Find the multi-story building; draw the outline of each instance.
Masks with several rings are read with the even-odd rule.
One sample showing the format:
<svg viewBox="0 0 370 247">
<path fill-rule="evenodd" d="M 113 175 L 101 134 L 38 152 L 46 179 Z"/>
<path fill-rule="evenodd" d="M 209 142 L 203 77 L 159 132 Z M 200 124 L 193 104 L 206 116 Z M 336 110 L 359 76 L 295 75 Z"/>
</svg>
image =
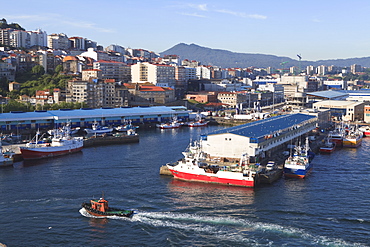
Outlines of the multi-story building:
<svg viewBox="0 0 370 247">
<path fill-rule="evenodd" d="M 181 61 L 179 56 L 177 55 L 165 55 L 162 59 L 163 62 L 170 65 L 180 65 Z"/>
<path fill-rule="evenodd" d="M 350 66 L 351 73 L 354 74 L 364 71 L 362 69 L 362 66 L 357 64 L 354 64 Z"/>
<path fill-rule="evenodd" d="M 115 79 L 116 81 L 129 82 L 131 79 L 131 67 L 126 64 L 122 62 L 110 61 L 100 60 L 93 63 L 93 69 L 96 69 L 101 70 L 101 79 Z"/>
<path fill-rule="evenodd" d="M 11 46 L 16 47 L 20 47 L 29 48 L 35 46 L 37 46 L 46 47 L 47 43 L 47 33 L 39 29 L 35 31 L 29 31 L 17 30 L 8 28 L 6 29 L 0 29 L 0 43 Z"/>
<path fill-rule="evenodd" d="M 149 84 L 129 84 L 125 83 L 124 85 L 128 88 L 130 95 L 129 104 L 132 106 L 138 106 L 143 105 L 147 106 L 149 105 L 164 104 L 175 101 L 175 93 L 173 89 L 168 87 L 162 87 Z"/>
<path fill-rule="evenodd" d="M 218 92 L 209 92 L 204 91 L 202 92 L 194 92 L 186 94 L 185 98 L 188 100 L 194 100 L 201 103 L 213 102 L 217 102 L 217 98 Z"/>
<path fill-rule="evenodd" d="M 316 68 L 314 66 L 310 65 L 306 67 L 306 74 L 309 75 L 314 75 L 316 72 Z"/>
<path fill-rule="evenodd" d="M 25 31 L 21 30 L 11 30 L 9 33 L 9 45 L 13 47 L 26 47 L 26 43 L 28 35 L 29 34 Z"/>
<path fill-rule="evenodd" d="M 197 79 L 211 79 L 211 71 L 209 67 L 205 66 L 198 66 L 197 65 L 196 70 Z"/>
<path fill-rule="evenodd" d="M 14 29 L 7 28 L 5 29 L 0 29 L 0 42 L 1 44 L 9 46 L 10 44 L 10 32 Z"/>
<path fill-rule="evenodd" d="M 77 50 L 81 50 L 85 51 L 86 49 L 85 43 L 85 39 L 81 37 L 73 37 L 69 38 L 71 49 Z"/>
<path fill-rule="evenodd" d="M 321 76 L 326 75 L 328 73 L 328 69 L 327 66 L 323 65 L 321 65 L 317 67 L 317 74 Z"/>
<path fill-rule="evenodd" d="M 14 81 L 15 79 L 16 66 L 12 65 L 11 63 L 5 62 L 0 61 L 0 78 L 6 77 L 9 81 Z"/>
<path fill-rule="evenodd" d="M 191 60 L 191 61 L 187 59 L 181 61 L 181 65 L 187 67 L 192 67 L 194 68 L 200 66 L 200 62 L 194 61 L 196 60 Z"/>
<path fill-rule="evenodd" d="M 97 69 L 84 69 L 86 70 L 82 70 L 82 81 L 89 81 L 91 79 L 102 79 L 102 77 L 101 70 Z"/>
<path fill-rule="evenodd" d="M 329 109 L 332 115 L 332 116 L 336 116 L 337 120 L 352 121 L 357 121 L 364 120 L 364 108 L 366 104 L 365 102 L 357 102 L 342 100 L 326 100 L 322 101 L 313 103 L 313 109 Z"/>
<path fill-rule="evenodd" d="M 116 90 L 116 82 L 112 79 L 103 80 L 95 79 L 91 79 L 87 81 L 75 80 L 69 81 L 67 89 L 66 100 L 68 102 L 75 102 L 86 103 L 88 107 L 94 108 L 109 107 L 117 107 L 126 106 L 128 103 L 127 89 L 120 87 Z"/>
<path fill-rule="evenodd" d="M 125 55 L 126 53 L 126 49 L 123 47 L 119 45 L 116 45 L 112 44 L 108 46 L 105 49 L 106 52 L 108 52 L 112 51 L 120 53 L 121 55 Z"/>
<path fill-rule="evenodd" d="M 148 82 L 152 83 L 157 86 L 164 87 L 174 87 L 176 82 L 175 77 L 175 67 L 169 65 L 157 64 L 153 64 L 146 62 L 140 62 L 131 66 L 131 79 L 132 83 L 144 83 Z"/>
<path fill-rule="evenodd" d="M 246 94 L 245 93 L 233 92 L 219 92 L 217 96 L 218 101 L 229 106 L 230 107 L 234 108 L 238 107 L 241 103 L 246 102 L 247 98 Z"/>
<path fill-rule="evenodd" d="M 100 51 L 98 51 L 93 48 L 88 48 L 86 52 L 81 53 L 79 56 L 82 57 L 87 57 L 91 58 L 95 61 L 103 60 L 107 61 L 111 60 L 106 52 Z"/>
<path fill-rule="evenodd" d="M 56 67 L 56 66 L 61 65 L 63 64 L 63 60 L 62 57 L 54 55 L 55 54 L 51 51 L 40 51 L 34 56 L 33 57 L 33 61 L 38 64 L 44 67 L 45 71 L 45 72 L 50 71 L 54 71 Z"/>
<path fill-rule="evenodd" d="M 42 29 L 38 29 L 34 31 L 26 31 L 28 35 L 27 34 L 26 45 L 25 47 L 28 48 L 35 46 L 42 47 L 46 47 L 47 45 L 47 34 L 46 32 L 41 30 Z"/>
<path fill-rule="evenodd" d="M 65 56 L 63 59 L 63 71 L 67 73 L 72 73 L 76 74 L 80 72 L 81 72 L 81 68 L 80 63 L 78 58 L 74 56 Z"/>
<path fill-rule="evenodd" d="M 185 65 L 184 69 L 185 67 L 185 80 L 187 81 L 192 80 L 196 80 L 197 78 L 196 72 L 196 68 L 194 67 L 186 67 Z"/>
<path fill-rule="evenodd" d="M 55 34 L 48 35 L 48 37 L 47 44 L 50 49 L 59 50 L 69 50 L 70 48 L 70 42 L 66 34 L 62 33 L 58 34 L 53 33 Z"/>
</svg>

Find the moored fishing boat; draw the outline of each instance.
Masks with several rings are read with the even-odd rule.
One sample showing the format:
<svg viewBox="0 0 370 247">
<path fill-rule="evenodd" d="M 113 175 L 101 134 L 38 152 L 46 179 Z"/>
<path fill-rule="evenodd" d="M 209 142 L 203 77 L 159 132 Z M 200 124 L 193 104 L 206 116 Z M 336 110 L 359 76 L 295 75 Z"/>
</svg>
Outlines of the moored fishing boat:
<svg viewBox="0 0 370 247">
<path fill-rule="evenodd" d="M 208 121 L 203 120 L 201 117 L 201 115 L 197 114 L 195 120 L 188 123 L 187 125 L 190 127 L 201 127 L 206 126 L 208 125 Z"/>
<path fill-rule="evenodd" d="M 287 158 L 284 165 L 284 176 L 286 177 L 299 178 L 305 178 L 311 171 L 313 167 L 311 160 L 313 159 L 314 155 L 313 153 L 309 151 L 309 145 L 308 138 L 306 138 L 306 143 L 304 147 L 299 146 L 299 145 L 295 147 L 295 149 L 294 154 Z"/>
<path fill-rule="evenodd" d="M 106 201 L 103 197 L 99 199 L 91 199 L 89 203 L 82 203 L 82 207 L 91 215 L 101 217 L 113 216 L 124 217 L 130 217 L 134 214 L 134 210 L 126 210 L 109 207 L 108 203 L 107 199 Z"/>
<path fill-rule="evenodd" d="M 189 122 L 188 125 L 190 127 L 201 127 L 206 126 L 208 125 L 208 121 L 200 120 L 193 122 Z"/>
<path fill-rule="evenodd" d="M 259 182 L 259 178 L 260 168 L 258 164 L 250 164 L 247 155 L 244 155 L 238 164 L 211 163 L 213 162 L 206 160 L 207 155 L 202 150 L 200 143 L 198 142 L 189 145 L 187 150 L 183 152 L 184 158 L 172 164 L 167 164 L 167 166 L 174 178 L 187 181 L 192 181 L 212 183 L 248 187 L 255 187 Z"/>
<path fill-rule="evenodd" d="M 12 155 L 13 153 L 9 151 L 3 153 L 2 150 L 2 144 L 0 140 L 0 151 L 1 149 L 0 156 L 0 167 L 3 167 L 12 166 L 14 162 Z"/>
<path fill-rule="evenodd" d="M 111 133 L 114 129 L 111 127 L 104 126 L 100 126 L 98 122 L 94 121 L 94 123 L 92 125 L 91 129 L 86 127 L 85 132 L 88 134 L 104 134 Z"/>
<path fill-rule="evenodd" d="M 121 125 L 114 127 L 114 131 L 115 130 L 119 132 L 127 132 L 129 130 L 135 130 L 139 128 L 139 126 L 136 126 L 131 123 L 131 120 L 129 123 Z"/>
<path fill-rule="evenodd" d="M 71 137 L 69 133 L 70 133 L 69 127 L 65 126 L 63 129 L 54 131 L 54 135 L 50 142 L 39 141 L 39 132 L 36 133 L 35 140 L 30 142 L 25 145 L 27 146 L 21 146 L 20 149 L 22 155 L 25 160 L 30 159 L 38 159 L 69 154 L 74 153 L 80 151 L 83 147 L 83 137 Z"/>
<path fill-rule="evenodd" d="M 347 131 L 346 129 L 347 134 L 344 136 L 343 141 L 343 147 L 350 147 L 355 148 L 361 145 L 363 136 L 363 134 L 362 132 L 358 130 L 357 126 L 351 126 Z"/>
<path fill-rule="evenodd" d="M 326 139 L 325 143 L 321 146 L 319 150 L 321 154 L 322 153 L 330 153 L 334 152 L 335 148 L 336 148 L 336 144 L 335 142 L 331 142 L 330 139 L 331 139 L 331 135 L 330 133 Z"/>
<path fill-rule="evenodd" d="M 359 127 L 359 131 L 362 131 L 364 137 L 370 136 L 370 127 L 368 126 L 361 126 L 363 127 Z"/>
<path fill-rule="evenodd" d="M 330 132 L 330 137 L 329 141 L 335 143 L 336 145 L 336 147 L 341 147 L 343 144 L 343 138 L 345 134 L 345 130 L 342 122 L 341 124 L 336 126 L 335 130 Z"/>
<path fill-rule="evenodd" d="M 176 117 L 174 117 L 170 122 L 166 123 L 161 123 L 156 125 L 158 128 L 163 129 L 172 129 L 179 128 L 181 125 L 180 121 L 179 123 Z"/>
</svg>

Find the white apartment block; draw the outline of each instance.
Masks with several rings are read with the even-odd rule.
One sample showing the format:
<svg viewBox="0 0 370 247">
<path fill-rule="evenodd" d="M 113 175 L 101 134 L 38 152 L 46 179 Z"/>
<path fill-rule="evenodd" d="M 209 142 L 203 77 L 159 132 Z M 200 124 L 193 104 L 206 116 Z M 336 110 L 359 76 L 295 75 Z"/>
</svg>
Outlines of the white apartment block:
<svg viewBox="0 0 370 247">
<path fill-rule="evenodd" d="M 119 45 L 116 45 L 112 44 L 108 46 L 105 49 L 105 51 L 109 52 L 110 51 L 118 52 L 119 53 L 123 55 L 127 54 L 126 53 L 126 52 L 125 48 Z"/>
<path fill-rule="evenodd" d="M 101 79 L 115 79 L 116 81 L 120 81 L 127 82 L 130 80 L 131 76 L 131 69 L 129 66 L 122 62 L 110 61 L 100 60 L 93 63 L 93 69 L 100 70 L 101 72 Z"/>
<path fill-rule="evenodd" d="M 306 67 L 306 74 L 308 75 L 312 75 L 316 73 L 316 68 L 314 66 L 310 65 Z"/>
<path fill-rule="evenodd" d="M 210 68 L 209 68 L 205 66 L 198 66 L 197 65 L 196 70 L 197 79 L 211 79 L 211 73 Z"/>
<path fill-rule="evenodd" d="M 109 56 L 106 52 L 99 51 L 95 51 L 95 49 L 93 48 L 88 48 L 86 52 L 81 53 L 79 56 L 82 57 L 88 57 L 94 59 L 95 61 L 102 60 L 107 60 L 105 61 L 111 60 Z"/>
<path fill-rule="evenodd" d="M 317 67 L 317 74 L 323 76 L 321 75 L 326 75 L 328 72 L 328 70 L 327 66 L 323 65 L 321 65 Z"/>
<path fill-rule="evenodd" d="M 33 46 L 47 46 L 47 34 L 39 29 L 35 31 L 26 31 L 20 30 L 4 29 L 6 30 L 2 32 L 3 36 L 3 43 L 15 47 L 22 47 L 29 48 Z M 4 39 L 7 38 L 8 40 Z"/>
<path fill-rule="evenodd" d="M 138 63 L 131 66 L 131 79 L 132 83 L 143 83 L 148 82 L 152 83 L 157 86 L 166 87 L 174 87 L 176 81 L 175 78 L 175 67 L 168 65 L 157 64 L 153 64 L 146 62 Z"/>
<path fill-rule="evenodd" d="M 48 35 L 48 43 L 47 43 L 49 48 L 57 50 L 69 50 L 70 48 L 70 42 L 66 34 L 61 33 L 59 34 L 54 34 Z"/>
</svg>

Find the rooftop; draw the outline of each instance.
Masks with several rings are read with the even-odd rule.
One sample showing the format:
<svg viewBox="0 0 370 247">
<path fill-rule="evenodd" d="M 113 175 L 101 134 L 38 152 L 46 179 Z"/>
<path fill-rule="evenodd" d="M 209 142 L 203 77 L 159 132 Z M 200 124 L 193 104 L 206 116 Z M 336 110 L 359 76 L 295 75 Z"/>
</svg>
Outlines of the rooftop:
<svg viewBox="0 0 370 247">
<path fill-rule="evenodd" d="M 265 136 L 273 133 L 277 131 L 285 129 L 293 126 L 298 125 L 308 120 L 316 118 L 315 116 L 305 115 L 307 114 L 296 113 L 298 114 L 290 114 L 273 117 L 253 122 L 241 125 L 215 131 L 208 134 L 209 135 L 213 135 L 229 133 L 253 138 L 257 138 Z"/>
</svg>

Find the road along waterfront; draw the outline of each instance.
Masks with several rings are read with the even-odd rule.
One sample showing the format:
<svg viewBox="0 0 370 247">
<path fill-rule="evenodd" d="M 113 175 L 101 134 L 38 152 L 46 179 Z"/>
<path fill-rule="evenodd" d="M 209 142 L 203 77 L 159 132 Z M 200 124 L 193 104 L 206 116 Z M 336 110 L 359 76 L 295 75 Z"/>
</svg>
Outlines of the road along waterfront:
<svg viewBox="0 0 370 247">
<path fill-rule="evenodd" d="M 0 169 L 2 230 L 0 232 L 0 242 L 12 246 L 192 246 L 341 246 L 368 246 L 369 239 L 370 219 L 367 213 L 370 205 L 370 155 L 368 151 L 370 147 L 370 138 L 365 138 L 362 145 L 356 149 L 339 149 L 329 155 L 317 155 L 313 161 L 314 168 L 312 174 L 305 179 L 281 179 L 270 185 L 264 185 L 253 189 L 201 183 L 183 182 L 167 176 L 157 175 L 161 165 L 178 160 L 191 139 L 196 140 L 200 134 L 224 127 L 211 126 L 204 128 L 184 128 L 168 130 L 157 129 L 140 131 L 140 142 L 135 143 L 85 148 L 79 153 L 42 160 L 17 162 L 13 167 Z M 81 210 L 81 203 L 93 197 L 99 198 L 103 191 L 111 206 L 134 209 L 137 213 L 130 219 L 122 219 L 114 218 L 102 219 L 91 217 Z"/>
</svg>

